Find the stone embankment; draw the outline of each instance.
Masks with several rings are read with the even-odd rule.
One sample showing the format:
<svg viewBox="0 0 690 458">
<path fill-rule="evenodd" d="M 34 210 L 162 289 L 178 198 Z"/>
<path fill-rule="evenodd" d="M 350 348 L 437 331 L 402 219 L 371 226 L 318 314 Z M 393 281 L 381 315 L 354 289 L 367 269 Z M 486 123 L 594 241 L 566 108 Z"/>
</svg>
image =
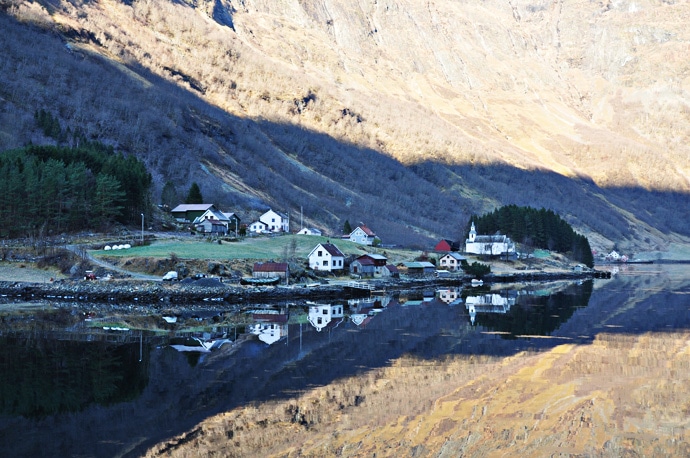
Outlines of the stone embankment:
<svg viewBox="0 0 690 458">
<path fill-rule="evenodd" d="M 62 300 L 98 303 L 136 303 L 164 307 L 174 304 L 180 305 L 204 302 L 217 302 L 242 303 L 305 300 L 321 300 L 369 296 L 371 290 L 350 288 L 343 284 L 331 284 L 254 287 L 240 286 L 209 279 L 195 281 L 174 283 L 165 283 L 158 281 L 146 281 L 126 280 L 102 281 L 66 280 L 44 283 L 0 282 L 0 296 L 25 300 Z M 391 292 L 416 289 L 420 288 L 462 286 L 470 283 L 471 277 L 460 276 L 451 278 L 414 278 L 370 281 L 372 290 Z M 564 272 L 551 273 L 541 272 L 523 272 L 496 275 L 492 274 L 484 277 L 484 284 L 502 282 L 525 282 L 586 279 L 596 277 L 597 273 L 593 271 L 583 272 Z"/>
</svg>

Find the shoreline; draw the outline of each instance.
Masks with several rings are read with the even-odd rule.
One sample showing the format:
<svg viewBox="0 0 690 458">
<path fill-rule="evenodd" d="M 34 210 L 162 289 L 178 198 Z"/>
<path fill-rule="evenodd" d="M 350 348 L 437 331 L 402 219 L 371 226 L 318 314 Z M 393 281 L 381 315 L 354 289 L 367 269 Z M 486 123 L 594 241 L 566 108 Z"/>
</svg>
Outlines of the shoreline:
<svg viewBox="0 0 690 458">
<path fill-rule="evenodd" d="M 172 305 L 203 304 L 231 303 L 274 302 L 292 300 L 324 300 L 334 298 L 355 298 L 371 296 L 372 290 L 352 288 L 344 284 L 320 284 L 316 286 L 301 285 L 249 287 L 218 282 L 182 282 L 168 284 L 156 281 L 127 279 L 104 281 L 60 280 L 48 283 L 8 281 L 0 281 L 0 297 L 33 301 L 42 300 L 93 303 L 108 303 L 127 302 L 150 306 L 154 308 L 164 308 Z M 601 278 L 599 271 L 574 272 L 570 271 L 550 272 L 537 271 L 490 274 L 483 278 L 483 284 L 533 282 L 563 280 L 582 280 Z M 365 282 L 376 291 L 395 292 L 405 290 L 435 287 L 459 287 L 470 286 L 472 278 L 467 276 L 452 278 L 409 278 L 394 280 L 375 279 Z"/>
</svg>

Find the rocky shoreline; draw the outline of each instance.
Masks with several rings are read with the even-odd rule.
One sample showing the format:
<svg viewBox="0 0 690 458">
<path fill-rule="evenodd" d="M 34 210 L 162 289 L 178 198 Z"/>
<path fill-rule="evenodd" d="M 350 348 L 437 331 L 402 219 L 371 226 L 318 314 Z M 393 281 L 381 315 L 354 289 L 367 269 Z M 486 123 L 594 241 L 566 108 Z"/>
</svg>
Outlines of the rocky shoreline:
<svg viewBox="0 0 690 458">
<path fill-rule="evenodd" d="M 465 276 L 449 278 L 411 278 L 388 280 L 373 280 L 367 283 L 372 289 L 358 289 L 349 287 L 343 284 L 330 284 L 257 287 L 248 287 L 207 279 L 187 282 L 165 283 L 158 281 L 132 280 L 93 281 L 73 280 L 64 280 L 42 283 L 0 281 L 0 296 L 8 298 L 31 301 L 46 300 L 62 300 L 74 302 L 97 303 L 136 303 L 163 308 L 174 304 L 179 305 L 203 303 L 239 303 L 266 302 L 301 300 L 325 300 L 333 298 L 348 298 L 368 296 L 373 290 L 378 291 L 392 292 L 433 287 L 457 287 L 469 285 L 472 278 Z M 541 272 L 537 271 L 487 275 L 483 280 L 485 284 L 550 281 L 563 280 L 580 280 L 601 277 L 596 271 L 574 272 Z"/>
</svg>

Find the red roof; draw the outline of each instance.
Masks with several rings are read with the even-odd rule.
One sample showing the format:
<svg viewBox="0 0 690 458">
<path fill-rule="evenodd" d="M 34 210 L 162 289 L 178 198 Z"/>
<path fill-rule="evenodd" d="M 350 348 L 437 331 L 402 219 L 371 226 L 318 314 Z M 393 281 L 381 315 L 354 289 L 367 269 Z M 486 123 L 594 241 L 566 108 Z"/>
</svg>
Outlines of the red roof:
<svg viewBox="0 0 690 458">
<path fill-rule="evenodd" d="M 360 228 L 366 235 L 371 237 L 375 237 L 375 233 L 365 225 L 359 225 L 358 228 Z"/>
</svg>

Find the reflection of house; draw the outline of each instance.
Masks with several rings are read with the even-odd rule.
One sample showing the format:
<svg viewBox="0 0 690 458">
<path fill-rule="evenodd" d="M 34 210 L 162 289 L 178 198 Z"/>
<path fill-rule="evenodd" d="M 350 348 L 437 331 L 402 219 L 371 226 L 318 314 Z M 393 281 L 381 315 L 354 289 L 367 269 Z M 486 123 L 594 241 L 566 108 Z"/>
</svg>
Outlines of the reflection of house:
<svg viewBox="0 0 690 458">
<path fill-rule="evenodd" d="M 252 318 L 256 322 L 248 327 L 248 332 L 258 336 L 259 340 L 270 345 L 280 340 L 282 337 L 287 336 L 288 328 L 287 322 L 289 317 L 288 314 L 275 311 L 265 310 L 267 311 L 257 311 L 252 314 Z"/>
<path fill-rule="evenodd" d="M 312 250 L 308 256 L 309 263 L 309 267 L 314 270 L 328 271 L 341 270 L 344 268 L 344 254 L 334 245 L 330 243 L 322 243 L 324 244 L 319 244 Z"/>
<path fill-rule="evenodd" d="M 182 204 L 177 206 L 171 211 L 171 215 L 179 222 L 192 222 L 196 218 L 200 216 L 210 209 L 215 209 L 215 206 L 212 204 Z"/>
<path fill-rule="evenodd" d="M 289 276 L 289 267 L 288 263 L 264 262 L 259 262 L 254 264 L 252 273 L 252 277 L 257 278 L 266 278 L 279 277 L 286 280 Z"/>
<path fill-rule="evenodd" d="M 277 212 L 270 209 L 266 212 L 260 216 L 259 221 L 263 223 L 267 226 L 267 230 L 271 232 L 289 232 L 289 219 L 288 215 L 278 212 Z"/>
<path fill-rule="evenodd" d="M 350 273 L 354 275 L 373 277 L 390 276 L 390 271 L 384 267 L 386 267 L 387 259 L 385 256 L 378 254 L 365 254 L 354 260 L 350 265 Z"/>
<path fill-rule="evenodd" d="M 320 236 L 323 234 L 322 233 L 319 229 L 315 228 L 304 228 L 297 232 L 297 234 L 304 235 L 309 235 Z"/>
<path fill-rule="evenodd" d="M 360 225 L 351 232 L 347 238 L 351 241 L 355 243 L 366 245 L 373 245 L 376 238 L 376 234 L 370 229 L 366 225 Z"/>
<path fill-rule="evenodd" d="M 462 302 L 461 294 L 461 290 L 456 288 L 448 288 L 450 289 L 437 290 L 436 294 L 439 300 L 449 305 L 454 305 L 461 304 Z"/>
<path fill-rule="evenodd" d="M 233 342 L 229 339 L 225 338 L 212 339 L 210 336 L 203 338 L 195 337 L 177 338 L 171 340 L 170 346 L 176 350 L 182 352 L 190 352 L 209 353 L 213 350 L 221 348 L 224 344 Z"/>
<path fill-rule="evenodd" d="M 511 306 L 515 304 L 515 297 L 508 297 L 493 293 L 477 296 L 468 296 L 465 300 L 465 304 L 470 316 L 471 323 L 474 324 L 477 313 L 495 313 L 504 314 L 510 311 Z"/>
<path fill-rule="evenodd" d="M 469 237 L 466 242 L 465 252 L 470 253 L 484 255 L 501 255 L 511 253 L 515 253 L 515 245 L 510 238 L 504 235 L 477 235 L 474 223 L 472 221 Z"/>
<path fill-rule="evenodd" d="M 279 341 L 282 337 L 287 336 L 288 326 L 287 324 L 265 322 L 253 323 L 248 328 L 248 332 L 254 335 L 258 336 L 259 340 L 269 345 Z"/>
<path fill-rule="evenodd" d="M 376 297 L 348 299 L 348 307 L 350 313 L 369 314 L 376 313 L 384 309 L 389 304 L 391 300 L 390 296 L 385 295 Z"/>
<path fill-rule="evenodd" d="M 338 304 L 334 305 L 328 304 L 320 304 L 312 303 L 309 305 L 308 320 L 319 332 L 328 326 L 333 327 L 337 327 L 344 319 L 343 305 Z"/>
<path fill-rule="evenodd" d="M 456 252 L 450 252 L 442 256 L 439 260 L 439 266 L 442 268 L 446 268 L 447 270 L 454 271 L 460 270 L 462 261 L 467 259 L 465 257 Z"/>
</svg>

